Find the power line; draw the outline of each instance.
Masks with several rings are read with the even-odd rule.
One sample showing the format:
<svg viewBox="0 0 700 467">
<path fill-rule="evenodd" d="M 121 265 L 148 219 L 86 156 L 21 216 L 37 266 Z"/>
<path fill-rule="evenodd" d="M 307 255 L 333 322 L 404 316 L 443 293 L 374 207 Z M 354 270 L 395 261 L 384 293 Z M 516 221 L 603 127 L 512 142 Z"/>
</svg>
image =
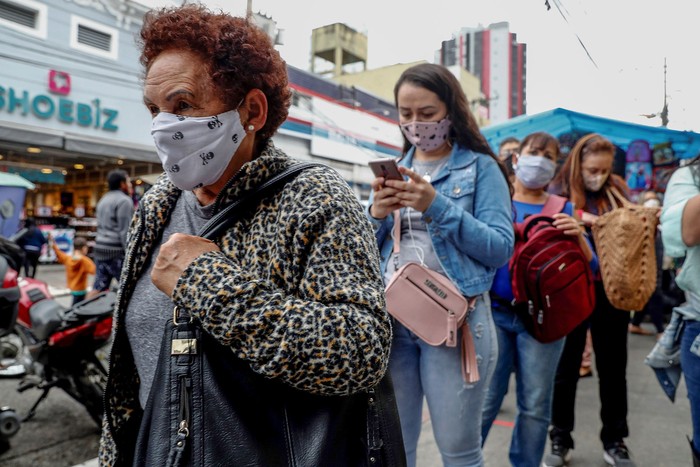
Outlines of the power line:
<svg viewBox="0 0 700 467">
<path fill-rule="evenodd" d="M 596 69 L 600 69 L 597 64 L 588 50 L 586 46 L 579 35 L 573 27 L 569 21 L 567 17 L 562 10 L 562 8 L 567 9 L 562 5 L 560 0 L 552 0 L 556 8 L 566 23 L 571 27 L 572 31 L 591 62 L 592 62 Z M 548 3 L 545 4 L 549 5 Z"/>
</svg>

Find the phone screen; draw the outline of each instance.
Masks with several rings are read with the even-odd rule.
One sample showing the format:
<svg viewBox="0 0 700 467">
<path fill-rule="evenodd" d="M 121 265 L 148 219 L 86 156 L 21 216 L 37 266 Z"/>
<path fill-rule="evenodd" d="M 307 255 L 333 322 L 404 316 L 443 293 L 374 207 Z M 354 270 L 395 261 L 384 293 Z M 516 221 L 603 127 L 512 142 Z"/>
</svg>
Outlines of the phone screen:
<svg viewBox="0 0 700 467">
<path fill-rule="evenodd" d="M 399 171 L 398 166 L 395 159 L 387 158 L 389 159 L 381 159 L 370 161 L 369 165 L 373 172 L 376 177 L 383 177 L 384 179 L 388 179 L 403 180 L 403 177 Z"/>
</svg>

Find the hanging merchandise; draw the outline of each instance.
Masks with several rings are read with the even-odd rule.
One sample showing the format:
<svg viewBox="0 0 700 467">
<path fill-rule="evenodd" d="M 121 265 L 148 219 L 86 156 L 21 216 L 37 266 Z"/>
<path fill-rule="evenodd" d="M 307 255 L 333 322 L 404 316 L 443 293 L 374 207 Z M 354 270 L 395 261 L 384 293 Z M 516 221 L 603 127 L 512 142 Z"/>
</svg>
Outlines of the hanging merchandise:
<svg viewBox="0 0 700 467">
<path fill-rule="evenodd" d="M 671 176 L 678 166 L 679 162 L 677 158 L 670 142 L 659 144 L 654 146 L 653 151 L 654 168 L 653 171 L 653 181 L 652 185 L 654 190 L 658 192 L 664 192 Z"/>
</svg>

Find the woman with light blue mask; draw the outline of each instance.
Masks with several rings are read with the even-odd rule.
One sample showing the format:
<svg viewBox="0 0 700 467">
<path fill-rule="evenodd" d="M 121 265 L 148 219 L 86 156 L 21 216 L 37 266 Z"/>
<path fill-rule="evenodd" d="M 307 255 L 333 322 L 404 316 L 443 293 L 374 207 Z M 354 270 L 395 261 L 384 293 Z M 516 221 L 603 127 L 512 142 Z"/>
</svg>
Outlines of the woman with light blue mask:
<svg viewBox="0 0 700 467">
<path fill-rule="evenodd" d="M 496 417 L 508 388 L 511 373 L 515 372 L 518 410 L 513 431 L 509 457 L 512 465 L 518 467 L 538 467 L 543 456 L 551 412 L 551 401 L 557 364 L 564 346 L 565 337 L 549 343 L 541 343 L 529 334 L 523 321 L 516 313 L 512 305 L 513 295 L 509 268 L 507 264 L 498 270 L 491 291 L 493 314 L 499 346 L 499 355 L 492 381 L 487 393 L 482 422 L 482 439 L 485 440 Z M 514 222 L 522 222 L 527 216 L 540 214 L 549 196 L 545 189 L 555 174 L 559 148 L 558 141 L 550 135 L 542 132 L 529 135 L 521 143 L 518 153 L 512 158 L 515 177 L 513 202 L 514 212 Z M 572 203 L 567 201 L 563 211 L 552 216 L 555 220 L 553 225 L 568 235 L 576 236 L 585 255 L 593 267 L 597 269 L 596 260 L 579 224 Z"/>
</svg>

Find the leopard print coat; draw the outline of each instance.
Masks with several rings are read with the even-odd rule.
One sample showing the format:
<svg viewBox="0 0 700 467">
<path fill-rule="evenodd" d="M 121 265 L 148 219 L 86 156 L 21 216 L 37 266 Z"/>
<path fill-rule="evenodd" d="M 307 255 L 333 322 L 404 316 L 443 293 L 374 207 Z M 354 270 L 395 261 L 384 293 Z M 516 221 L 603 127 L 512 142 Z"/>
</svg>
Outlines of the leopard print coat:
<svg viewBox="0 0 700 467">
<path fill-rule="evenodd" d="M 205 253 L 193 261 L 180 277 L 172 296 L 173 303 L 199 320 L 205 330 L 248 362 L 254 371 L 302 390 L 325 395 L 350 394 L 377 384 L 387 369 L 392 328 L 385 307 L 376 240 L 359 203 L 347 184 L 336 172 L 323 167 L 306 169 L 276 193 L 267 197 L 247 213 L 217 241 L 220 251 Z M 180 193 L 164 176 L 144 196 L 131 224 L 114 321 L 114 338 L 105 400 L 106 412 L 100 444 L 100 465 L 131 465 L 142 413 L 138 399 L 139 379 L 125 329 L 125 311 L 136 282 L 148 262 Z M 215 212 L 296 162 L 268 142 L 261 155 L 243 166 L 216 200 Z"/>
</svg>

